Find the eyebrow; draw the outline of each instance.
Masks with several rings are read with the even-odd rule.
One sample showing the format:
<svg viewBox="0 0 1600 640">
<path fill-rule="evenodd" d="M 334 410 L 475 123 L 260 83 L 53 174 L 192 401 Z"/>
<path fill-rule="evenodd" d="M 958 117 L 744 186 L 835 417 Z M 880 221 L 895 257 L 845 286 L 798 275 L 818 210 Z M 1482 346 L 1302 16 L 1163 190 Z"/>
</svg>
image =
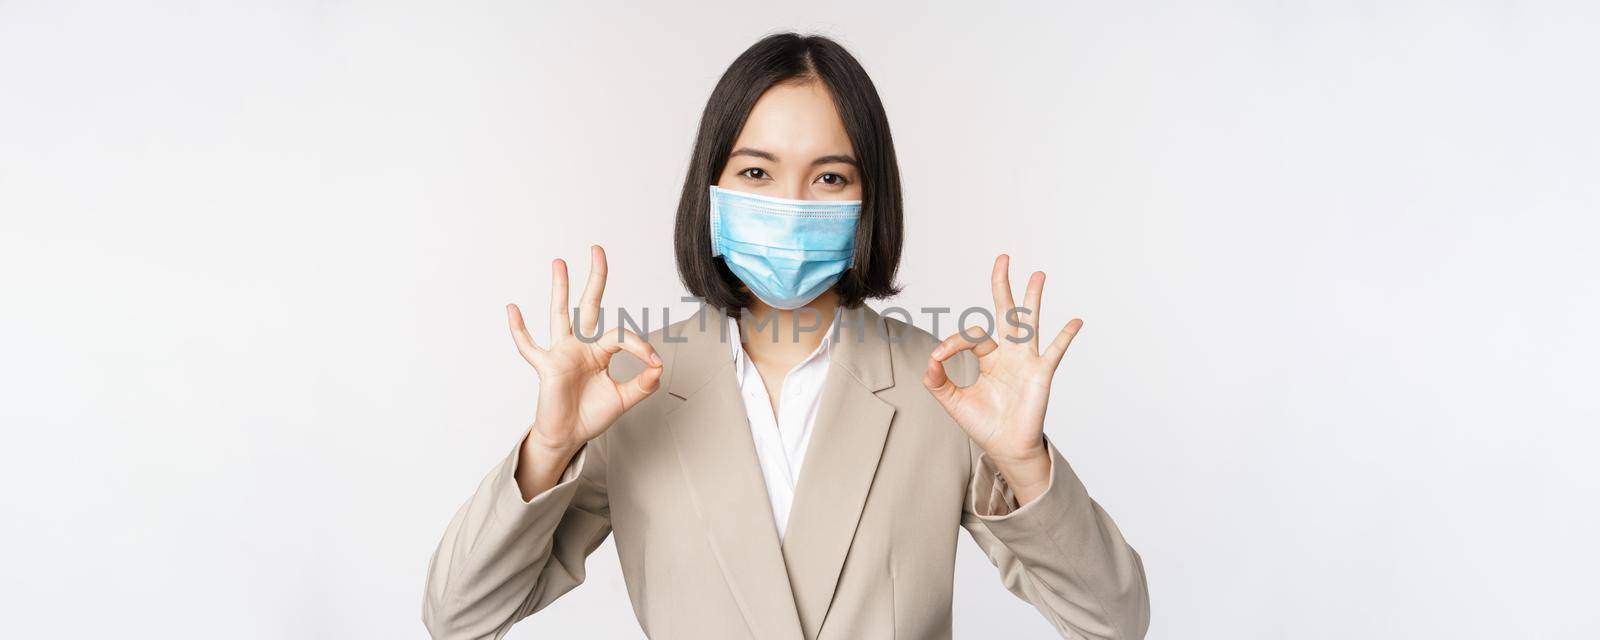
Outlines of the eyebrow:
<svg viewBox="0 0 1600 640">
<path fill-rule="evenodd" d="M 859 163 L 852 156 L 835 154 L 818 157 L 812 161 L 811 165 L 816 166 L 833 163 L 842 163 L 859 167 Z M 760 158 L 773 162 L 779 162 L 778 158 L 770 152 L 747 147 L 741 147 L 731 152 L 729 157 L 740 156 L 748 156 Z"/>
</svg>

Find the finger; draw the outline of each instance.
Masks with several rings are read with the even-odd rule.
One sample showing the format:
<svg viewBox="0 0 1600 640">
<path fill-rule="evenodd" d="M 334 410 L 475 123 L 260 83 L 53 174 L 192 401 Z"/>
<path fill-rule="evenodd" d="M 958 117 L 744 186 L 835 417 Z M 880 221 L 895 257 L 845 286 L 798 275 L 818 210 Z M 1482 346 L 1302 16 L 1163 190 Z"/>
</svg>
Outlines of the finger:
<svg viewBox="0 0 1600 640">
<path fill-rule="evenodd" d="M 621 351 L 626 351 L 643 361 L 647 366 L 645 370 L 626 383 L 619 384 L 618 390 L 626 410 L 655 391 L 664 368 L 662 359 L 650 344 L 634 332 L 619 328 L 617 333 L 607 333 L 612 336 L 620 335 L 620 341 L 614 337 L 609 343 L 602 345 L 602 350 L 609 356 Z"/>
<path fill-rule="evenodd" d="M 602 350 L 609 355 L 622 351 L 627 351 L 651 367 L 662 367 L 662 361 L 652 345 L 633 332 L 619 327 L 616 331 L 606 331 L 607 339 L 599 343 Z"/>
<path fill-rule="evenodd" d="M 1083 326 L 1083 320 L 1074 318 L 1059 332 L 1046 349 L 1044 355 L 1052 369 L 1058 366 L 1066 351 L 1077 334 Z"/>
<path fill-rule="evenodd" d="M 942 361 L 930 356 L 923 380 L 924 386 L 931 390 L 936 390 L 946 385 L 951 383 L 947 373 L 944 368 Z"/>
<path fill-rule="evenodd" d="M 542 353 L 527 331 L 524 320 L 517 305 L 508 303 L 507 307 L 508 324 L 510 331 L 519 352 L 530 365 L 536 365 L 536 361 Z"/>
<path fill-rule="evenodd" d="M 1007 315 L 1015 306 L 1008 274 L 1009 270 L 1009 256 L 1003 253 L 996 257 L 991 276 L 991 285 L 997 322 L 1010 326 L 1008 320 L 1011 316 Z M 1007 335 L 1014 335 L 1016 328 L 1007 328 Z"/>
<path fill-rule="evenodd" d="M 584 291 L 580 300 L 578 326 L 584 335 L 592 335 L 599 321 L 600 315 L 600 305 L 607 278 L 607 264 L 605 252 L 599 245 L 592 245 L 591 250 L 589 275 Z"/>
<path fill-rule="evenodd" d="M 933 351 L 931 356 L 935 361 L 943 362 L 961 351 L 972 350 L 977 357 L 982 358 L 993 352 L 998 346 L 988 333 L 977 327 L 969 327 L 943 340 Z"/>
<path fill-rule="evenodd" d="M 955 406 L 959 399 L 960 388 L 949 379 L 942 362 L 930 356 L 923 380 L 924 385 L 938 402 L 947 408 Z"/>
<path fill-rule="evenodd" d="M 664 368 L 657 366 L 647 368 L 625 383 L 619 383 L 618 390 L 625 410 L 631 408 L 639 402 L 655 392 L 658 388 Z"/>
<path fill-rule="evenodd" d="M 1039 331 L 1040 321 L 1039 317 L 1045 274 L 1041 271 L 1036 271 L 1031 276 L 1025 292 L 1023 307 L 1027 311 L 1020 319 L 1030 327 L 1030 337 L 1029 344 L 1037 354 L 1039 339 Z"/>
<path fill-rule="evenodd" d="M 557 258 L 552 263 L 552 275 L 550 299 L 550 340 L 553 345 L 560 337 L 572 334 L 567 308 L 568 302 L 568 273 L 567 266 L 564 260 Z"/>
</svg>

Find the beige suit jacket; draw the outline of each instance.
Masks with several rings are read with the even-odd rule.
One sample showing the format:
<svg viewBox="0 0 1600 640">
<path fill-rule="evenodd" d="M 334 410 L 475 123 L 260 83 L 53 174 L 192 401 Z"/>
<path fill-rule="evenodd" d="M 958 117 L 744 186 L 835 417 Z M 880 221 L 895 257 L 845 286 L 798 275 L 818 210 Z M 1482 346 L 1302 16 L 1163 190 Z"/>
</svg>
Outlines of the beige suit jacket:
<svg viewBox="0 0 1600 640">
<path fill-rule="evenodd" d="M 1020 509 L 992 464 L 919 382 L 936 339 L 923 330 L 872 312 L 844 314 L 783 541 L 777 534 L 719 315 L 708 309 L 647 337 L 666 363 L 662 387 L 580 451 L 556 486 L 524 502 L 514 478 L 519 446 L 492 470 L 450 523 L 431 561 L 422 620 L 435 638 L 501 638 L 518 621 L 540 610 L 585 580 L 585 558 L 612 534 L 635 615 L 648 637 L 710 639 L 947 638 L 951 633 L 953 575 L 958 529 L 964 526 L 998 569 L 1005 587 L 1031 604 L 1066 638 L 1138 638 L 1144 635 L 1150 615 L 1142 561 L 1047 437 L 1053 468 L 1049 489 Z M 959 385 L 976 379 L 976 360 L 966 351 L 947 366 Z M 636 358 L 615 358 L 612 375 L 626 378 L 641 368 Z"/>
</svg>

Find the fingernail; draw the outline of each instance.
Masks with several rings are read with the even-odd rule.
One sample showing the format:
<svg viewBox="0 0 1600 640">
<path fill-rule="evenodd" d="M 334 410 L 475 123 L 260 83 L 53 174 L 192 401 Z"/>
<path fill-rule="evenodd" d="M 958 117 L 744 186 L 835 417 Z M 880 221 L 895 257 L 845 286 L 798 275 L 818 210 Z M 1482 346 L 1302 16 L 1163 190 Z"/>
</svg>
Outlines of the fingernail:
<svg viewBox="0 0 1600 640">
<path fill-rule="evenodd" d="M 664 363 L 658 353 L 651 352 L 650 361 L 654 366 L 660 366 Z"/>
</svg>

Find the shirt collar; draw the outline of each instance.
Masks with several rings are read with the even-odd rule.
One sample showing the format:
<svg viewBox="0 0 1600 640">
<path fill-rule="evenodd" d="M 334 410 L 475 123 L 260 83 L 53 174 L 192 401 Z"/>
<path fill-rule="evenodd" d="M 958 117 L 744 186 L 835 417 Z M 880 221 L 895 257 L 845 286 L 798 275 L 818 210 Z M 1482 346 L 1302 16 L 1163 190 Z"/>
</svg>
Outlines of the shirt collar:
<svg viewBox="0 0 1600 640">
<path fill-rule="evenodd" d="M 736 376 L 742 380 L 746 374 L 746 363 L 751 362 L 742 344 L 737 318 L 729 317 L 727 324 L 727 334 L 725 338 L 731 345 L 731 355 L 734 363 Z M 813 360 L 830 357 L 833 338 L 837 325 L 830 323 L 829 328 L 824 334 L 823 339 L 813 351 L 793 368 L 797 369 Z M 837 314 L 833 321 L 838 321 Z"/>
</svg>

